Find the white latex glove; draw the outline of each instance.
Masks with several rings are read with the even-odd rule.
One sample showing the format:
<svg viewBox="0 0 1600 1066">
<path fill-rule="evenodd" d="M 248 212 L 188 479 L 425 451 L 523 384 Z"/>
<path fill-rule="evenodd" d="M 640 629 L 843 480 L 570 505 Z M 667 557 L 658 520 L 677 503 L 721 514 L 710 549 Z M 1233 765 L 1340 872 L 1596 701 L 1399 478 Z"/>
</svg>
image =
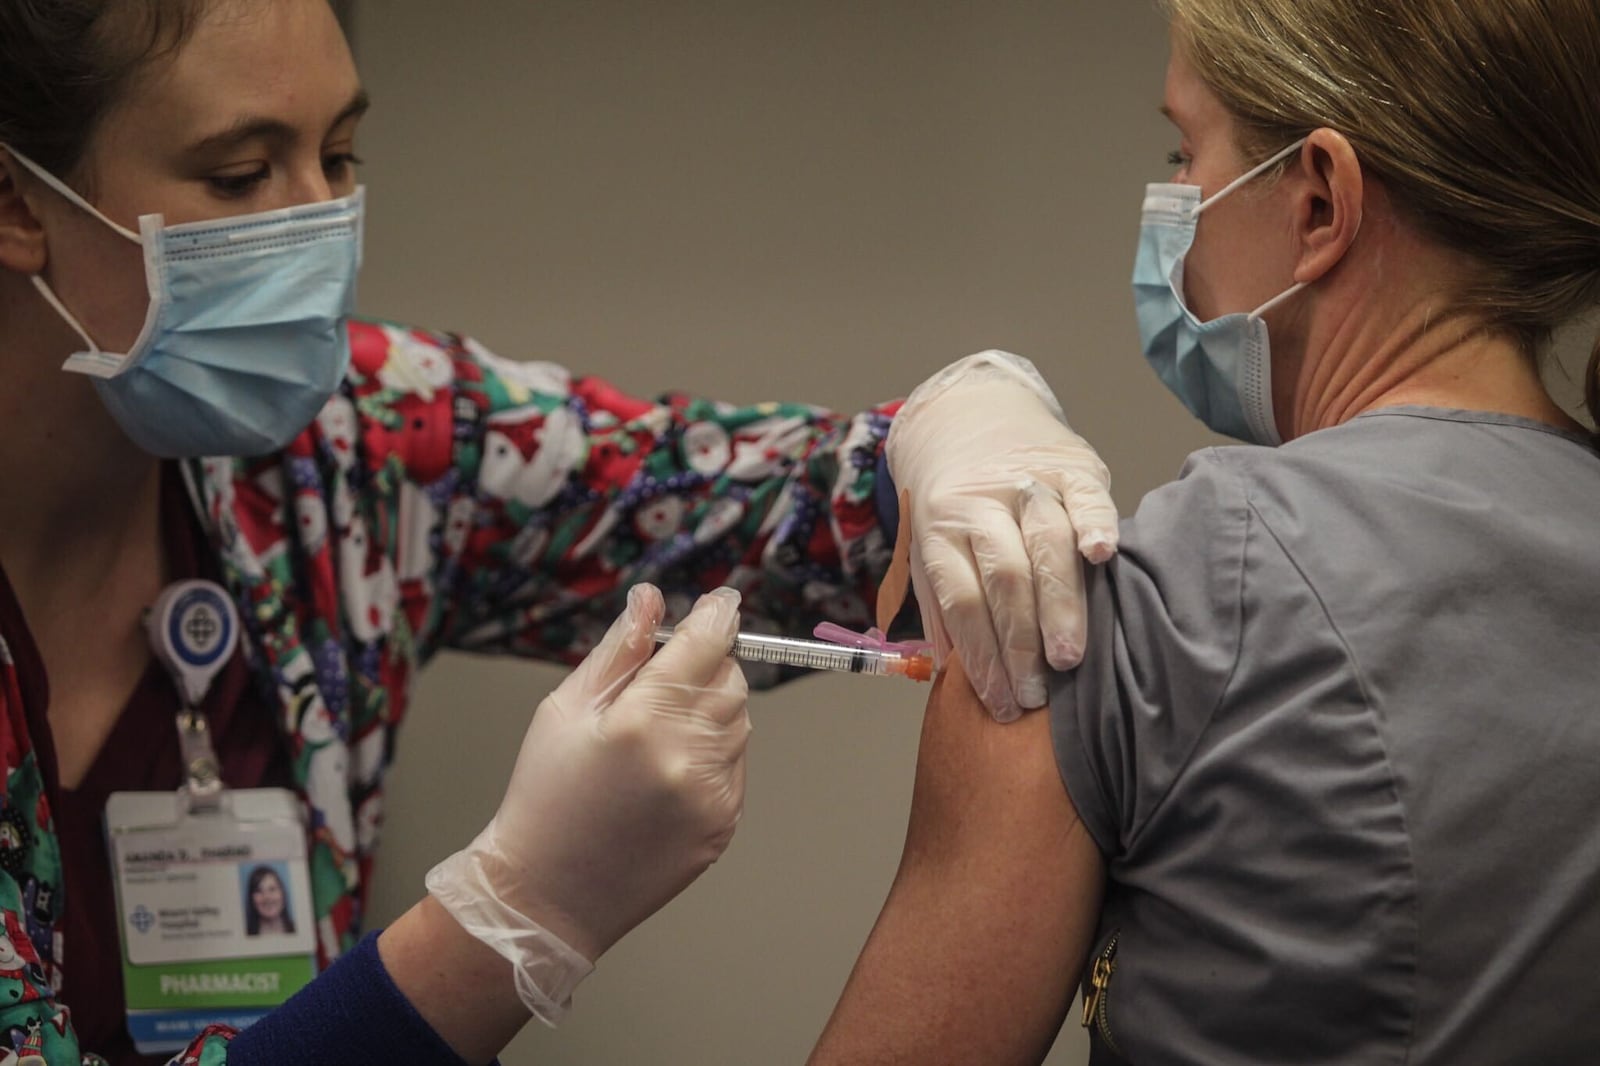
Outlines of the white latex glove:
<svg viewBox="0 0 1600 1066">
<path fill-rule="evenodd" d="M 927 637 L 941 666 L 953 646 L 981 697 L 997 720 L 1009 721 L 1047 701 L 1047 665 L 1066 670 L 1080 663 L 1087 634 L 1081 557 L 1098 564 L 1116 553 L 1119 519 L 1109 492 L 1109 473 L 1092 447 L 1070 429 L 1052 392 L 1028 359 L 990 350 L 955 362 L 916 388 L 894 420 L 887 442 L 888 464 L 897 489 L 911 493 L 912 580 Z"/>
<path fill-rule="evenodd" d="M 653 659 L 653 635 L 664 614 L 661 593 L 649 585 L 633 587 L 626 610 L 591 654 L 539 707 L 526 735 L 497 815 L 471 845 L 431 870 L 427 887 L 466 930 L 512 961 L 520 997 L 534 1014 L 552 1026 L 565 1014 L 572 990 L 606 949 L 685 888 L 724 852 L 744 804 L 747 682 L 729 653 L 737 631 L 739 595 L 725 588 L 703 597 Z"/>
</svg>

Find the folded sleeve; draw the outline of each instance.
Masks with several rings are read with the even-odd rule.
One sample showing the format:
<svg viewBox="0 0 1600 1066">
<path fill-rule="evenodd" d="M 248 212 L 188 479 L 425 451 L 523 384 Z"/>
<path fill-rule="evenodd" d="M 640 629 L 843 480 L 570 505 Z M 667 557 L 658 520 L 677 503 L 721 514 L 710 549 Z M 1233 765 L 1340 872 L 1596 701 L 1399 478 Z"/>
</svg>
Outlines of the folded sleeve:
<svg viewBox="0 0 1600 1066">
<path fill-rule="evenodd" d="M 1241 653 L 1245 553 L 1252 516 L 1240 481 L 1215 449 L 1191 456 L 1178 480 L 1147 495 L 1135 515 L 1123 522 L 1120 553 L 1110 562 L 1086 573 L 1089 631 L 1084 660 L 1078 669 L 1055 676 L 1050 701 L 1053 743 L 1064 782 L 1082 820 L 1107 858 L 1113 862 L 1132 848 L 1173 785 L 1225 695 Z"/>
</svg>

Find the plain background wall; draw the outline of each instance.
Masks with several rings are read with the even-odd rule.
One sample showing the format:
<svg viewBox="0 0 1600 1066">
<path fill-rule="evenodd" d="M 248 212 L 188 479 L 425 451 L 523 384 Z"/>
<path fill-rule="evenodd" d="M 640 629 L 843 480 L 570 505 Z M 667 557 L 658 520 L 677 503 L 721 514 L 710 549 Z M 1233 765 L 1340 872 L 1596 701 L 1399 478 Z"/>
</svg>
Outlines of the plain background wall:
<svg viewBox="0 0 1600 1066">
<path fill-rule="evenodd" d="M 929 372 L 970 350 L 1001 346 L 1033 357 L 1112 469 L 1124 514 L 1210 438 L 1162 388 L 1140 359 L 1128 285 L 1144 182 L 1165 179 L 1174 138 L 1159 115 L 1166 32 L 1148 0 L 879 0 L 560 0 L 439 3 L 425 0 L 356 0 L 353 6 L 357 56 L 376 105 L 360 135 L 370 212 L 360 306 L 365 312 L 470 333 L 506 356 L 556 360 L 645 396 L 677 388 L 730 401 L 802 400 L 848 410 L 904 393 Z M 559 1032 L 532 1027 L 503 1057 L 512 1065 L 800 1063 L 823 1025 L 891 881 L 903 837 L 924 689 L 882 680 L 818 677 L 754 698 L 747 813 L 729 853 L 702 881 L 606 956 Z M 550 667 L 447 655 L 424 676 L 397 758 L 372 920 L 387 922 L 418 897 L 426 868 L 471 837 L 493 813 L 531 710 L 562 674 Z M 1082 1062 L 1082 1037 L 1072 1017 L 1050 1063 Z"/>
</svg>

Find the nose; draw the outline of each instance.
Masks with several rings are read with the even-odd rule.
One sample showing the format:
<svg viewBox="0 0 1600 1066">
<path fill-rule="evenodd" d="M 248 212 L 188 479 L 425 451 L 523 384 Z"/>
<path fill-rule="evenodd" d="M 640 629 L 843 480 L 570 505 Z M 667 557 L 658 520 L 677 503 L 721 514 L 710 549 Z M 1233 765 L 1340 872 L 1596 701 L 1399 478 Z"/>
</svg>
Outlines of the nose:
<svg viewBox="0 0 1600 1066">
<path fill-rule="evenodd" d="M 308 164 L 297 165 L 292 175 L 288 191 L 291 206 L 326 202 L 337 198 L 342 194 L 334 189 L 323 167 L 320 155 Z"/>
</svg>

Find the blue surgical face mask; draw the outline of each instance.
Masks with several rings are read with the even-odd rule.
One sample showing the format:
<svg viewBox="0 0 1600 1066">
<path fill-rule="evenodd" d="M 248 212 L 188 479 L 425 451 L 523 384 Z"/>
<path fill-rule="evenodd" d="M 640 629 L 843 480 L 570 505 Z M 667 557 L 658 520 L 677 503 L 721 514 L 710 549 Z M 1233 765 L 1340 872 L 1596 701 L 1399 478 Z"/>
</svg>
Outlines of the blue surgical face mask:
<svg viewBox="0 0 1600 1066">
<path fill-rule="evenodd" d="M 1149 184 L 1142 212 L 1141 238 L 1133 278 L 1137 314 L 1145 357 L 1158 376 L 1195 416 L 1217 433 L 1258 444 L 1277 445 L 1282 441 L 1273 413 L 1269 337 L 1264 314 L 1305 287 L 1298 283 L 1252 312 L 1229 314 L 1202 324 L 1184 302 L 1184 264 L 1193 243 L 1200 214 L 1304 145 L 1303 139 L 1248 172 L 1204 202 L 1200 187 L 1180 184 Z"/>
<path fill-rule="evenodd" d="M 63 369 L 92 376 L 99 395 L 124 432 L 145 451 L 166 458 L 261 455 L 282 448 L 307 426 L 340 385 L 350 361 L 347 320 L 353 309 L 363 221 L 364 189 L 342 199 L 209 221 L 168 226 L 160 214 L 140 216 L 138 234 L 112 222 L 60 180 L 9 148 L 11 156 L 69 201 L 143 248 L 150 301 L 143 328 L 127 354 L 104 352 L 39 275 L 31 279 L 38 291 L 79 335 L 88 349 L 70 356 Z"/>
</svg>

